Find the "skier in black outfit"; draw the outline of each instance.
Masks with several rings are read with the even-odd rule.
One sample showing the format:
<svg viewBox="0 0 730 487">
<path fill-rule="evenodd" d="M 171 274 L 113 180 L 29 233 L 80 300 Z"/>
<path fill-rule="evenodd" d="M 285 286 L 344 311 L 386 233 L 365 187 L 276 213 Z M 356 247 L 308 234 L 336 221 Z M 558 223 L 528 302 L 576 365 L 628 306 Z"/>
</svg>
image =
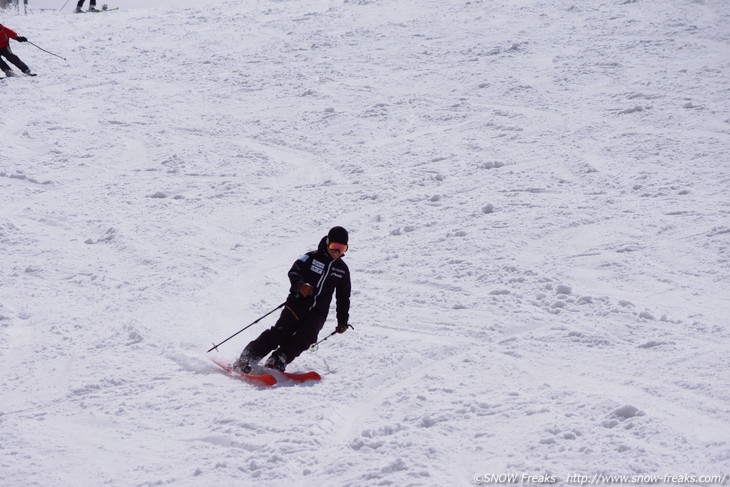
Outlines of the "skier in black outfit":
<svg viewBox="0 0 730 487">
<path fill-rule="evenodd" d="M 81 13 L 83 12 L 82 8 L 84 3 L 84 0 L 79 0 L 75 11 L 77 13 Z M 89 11 L 98 11 L 96 8 L 96 0 L 90 0 L 89 9 Z"/>
<path fill-rule="evenodd" d="M 343 227 L 333 227 L 321 241 L 317 250 L 306 253 L 294 263 L 288 274 L 291 286 L 285 307 L 275 325 L 267 330 L 246 346 L 240 357 L 233 365 L 234 369 L 249 373 L 253 366 L 269 353 L 274 351 L 265 363 L 266 367 L 284 371 L 287 365 L 315 342 L 326 320 L 333 294 L 336 296 L 337 332 L 344 333 L 348 328 L 351 285 L 350 276 L 348 267 L 341 258 L 347 250 L 348 233 Z"/>
</svg>

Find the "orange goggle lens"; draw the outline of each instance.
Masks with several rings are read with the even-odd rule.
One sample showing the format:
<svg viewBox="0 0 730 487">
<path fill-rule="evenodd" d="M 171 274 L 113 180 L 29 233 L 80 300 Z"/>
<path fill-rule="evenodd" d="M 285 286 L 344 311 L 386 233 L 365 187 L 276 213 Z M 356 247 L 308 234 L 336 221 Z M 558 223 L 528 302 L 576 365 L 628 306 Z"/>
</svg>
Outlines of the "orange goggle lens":
<svg viewBox="0 0 730 487">
<path fill-rule="evenodd" d="M 333 242 L 329 244 L 328 248 L 331 250 L 336 251 L 341 253 L 345 253 L 348 248 L 347 244 L 335 243 L 337 242 Z"/>
</svg>

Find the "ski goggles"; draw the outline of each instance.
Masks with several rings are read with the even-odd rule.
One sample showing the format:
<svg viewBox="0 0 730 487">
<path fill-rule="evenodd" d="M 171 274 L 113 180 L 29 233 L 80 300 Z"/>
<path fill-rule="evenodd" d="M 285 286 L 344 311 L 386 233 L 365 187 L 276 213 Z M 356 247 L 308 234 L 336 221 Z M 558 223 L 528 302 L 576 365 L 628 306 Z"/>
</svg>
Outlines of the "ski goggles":
<svg viewBox="0 0 730 487">
<path fill-rule="evenodd" d="M 336 251 L 340 253 L 344 253 L 348 250 L 348 245 L 334 242 L 330 243 L 329 242 L 328 248 L 333 251 Z"/>
</svg>

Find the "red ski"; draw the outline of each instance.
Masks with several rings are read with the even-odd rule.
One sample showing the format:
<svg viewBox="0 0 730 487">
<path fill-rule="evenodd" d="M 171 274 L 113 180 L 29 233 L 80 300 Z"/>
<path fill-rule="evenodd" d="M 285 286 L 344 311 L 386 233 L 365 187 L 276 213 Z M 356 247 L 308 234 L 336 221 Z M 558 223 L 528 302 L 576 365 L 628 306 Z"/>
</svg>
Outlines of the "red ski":
<svg viewBox="0 0 730 487">
<path fill-rule="evenodd" d="M 215 359 L 211 359 L 214 363 L 220 367 L 225 370 L 230 374 L 234 374 L 239 376 L 245 379 L 262 385 L 271 386 L 275 385 L 277 382 L 276 378 L 270 374 L 264 374 L 260 375 L 254 374 L 247 374 L 240 371 L 235 370 L 229 365 L 219 361 Z"/>
<path fill-rule="evenodd" d="M 297 382 L 304 382 L 314 380 L 318 381 L 321 380 L 321 376 L 317 372 L 312 371 L 305 373 L 299 373 L 279 372 L 286 377 Z"/>
</svg>

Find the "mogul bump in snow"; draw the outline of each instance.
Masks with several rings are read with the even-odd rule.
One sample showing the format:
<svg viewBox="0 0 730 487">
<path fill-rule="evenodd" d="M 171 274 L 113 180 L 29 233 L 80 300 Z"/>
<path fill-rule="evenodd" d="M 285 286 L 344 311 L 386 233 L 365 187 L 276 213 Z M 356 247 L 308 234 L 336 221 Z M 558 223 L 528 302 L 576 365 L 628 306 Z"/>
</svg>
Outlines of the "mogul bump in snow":
<svg viewBox="0 0 730 487">
<path fill-rule="evenodd" d="M 247 345 L 238 360 L 234 363 L 233 368 L 248 374 L 254 365 L 267 355 L 274 351 L 265 363 L 266 367 L 284 371 L 286 366 L 314 343 L 327 318 L 333 294 L 336 298 L 337 332 L 344 333 L 348 328 L 351 286 L 349 269 L 342 258 L 348 247 L 348 231 L 342 227 L 337 226 L 332 228 L 320 242 L 317 250 L 306 253 L 293 264 L 288 274 L 291 284 L 290 292 L 283 310 L 276 324 Z"/>
<path fill-rule="evenodd" d="M 25 74 L 29 76 L 36 76 L 24 62 L 16 55 L 12 51 L 9 44 L 9 39 L 13 39 L 19 42 L 27 42 L 28 38 L 19 35 L 14 31 L 0 24 L 0 67 L 7 77 L 11 77 L 15 75 L 10 66 L 2 59 L 3 57 L 20 69 Z"/>
</svg>

